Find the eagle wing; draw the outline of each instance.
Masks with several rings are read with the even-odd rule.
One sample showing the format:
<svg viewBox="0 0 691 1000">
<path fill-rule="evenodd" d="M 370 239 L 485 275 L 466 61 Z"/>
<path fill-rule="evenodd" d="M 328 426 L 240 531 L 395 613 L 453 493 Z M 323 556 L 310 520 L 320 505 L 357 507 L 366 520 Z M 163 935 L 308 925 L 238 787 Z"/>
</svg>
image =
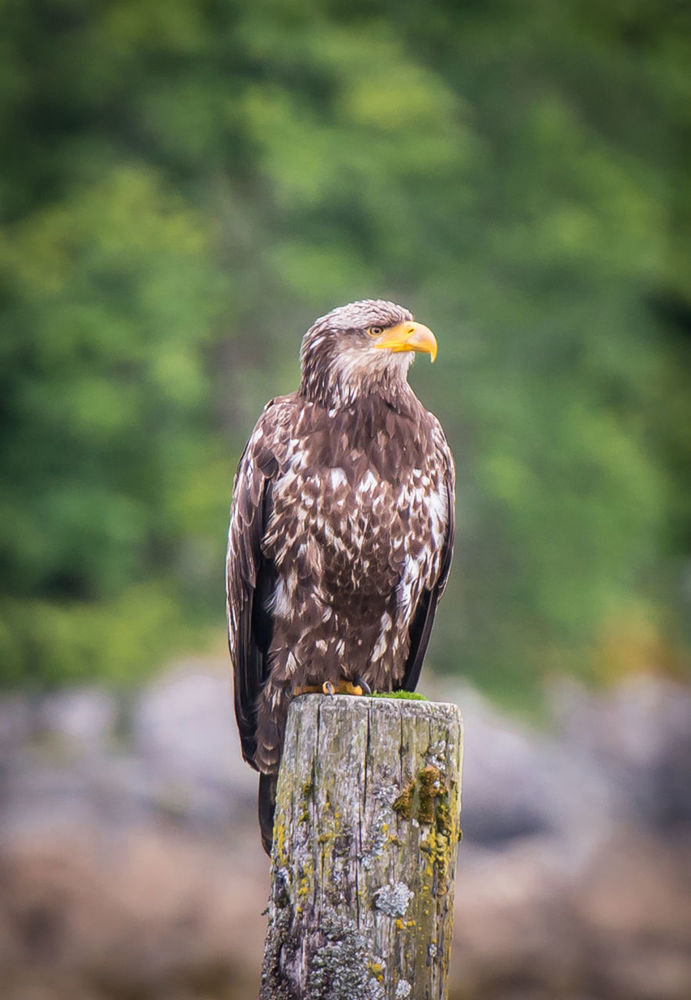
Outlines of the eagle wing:
<svg viewBox="0 0 691 1000">
<path fill-rule="evenodd" d="M 410 628 L 410 647 L 403 678 L 400 687 L 407 691 L 414 691 L 417 685 L 424 658 L 429 641 L 437 607 L 447 582 L 452 560 L 455 529 L 455 469 L 452 455 L 439 422 L 430 414 L 433 424 L 433 438 L 443 472 L 442 479 L 445 488 L 447 507 L 447 516 L 446 529 L 441 548 L 439 574 L 431 588 L 425 588 L 419 600 Z"/>
<path fill-rule="evenodd" d="M 267 679 L 267 655 L 272 635 L 272 617 L 270 611 L 270 598 L 275 588 L 276 572 L 272 562 L 266 559 L 262 552 L 262 542 L 272 510 L 272 484 L 279 472 L 285 438 L 283 431 L 291 416 L 290 397 L 283 397 L 268 402 L 239 460 L 233 490 L 226 562 L 226 589 L 229 649 L 234 671 L 234 696 L 236 716 L 244 759 L 255 768 L 257 701 Z"/>
</svg>

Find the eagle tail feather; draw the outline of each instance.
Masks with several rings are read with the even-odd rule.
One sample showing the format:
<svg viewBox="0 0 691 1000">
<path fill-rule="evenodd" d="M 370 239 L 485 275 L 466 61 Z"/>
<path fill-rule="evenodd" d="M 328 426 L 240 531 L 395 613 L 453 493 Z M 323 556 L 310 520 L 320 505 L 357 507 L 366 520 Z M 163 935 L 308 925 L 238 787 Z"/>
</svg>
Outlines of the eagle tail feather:
<svg viewBox="0 0 691 1000">
<path fill-rule="evenodd" d="M 260 773 L 258 795 L 258 813 L 262 844 L 266 854 L 270 856 L 272 847 L 274 815 L 276 797 L 277 775 L 273 774 Z"/>
</svg>

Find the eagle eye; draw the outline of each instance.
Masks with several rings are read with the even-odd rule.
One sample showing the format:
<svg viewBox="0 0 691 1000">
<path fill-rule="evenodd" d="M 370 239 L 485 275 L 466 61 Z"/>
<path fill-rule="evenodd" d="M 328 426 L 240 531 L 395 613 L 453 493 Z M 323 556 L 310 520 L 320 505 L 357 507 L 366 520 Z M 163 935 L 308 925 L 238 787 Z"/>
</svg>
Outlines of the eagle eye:
<svg viewBox="0 0 691 1000">
<path fill-rule="evenodd" d="M 367 329 L 368 335 L 372 337 L 378 337 L 384 332 L 384 328 L 380 326 L 372 326 Z"/>
</svg>

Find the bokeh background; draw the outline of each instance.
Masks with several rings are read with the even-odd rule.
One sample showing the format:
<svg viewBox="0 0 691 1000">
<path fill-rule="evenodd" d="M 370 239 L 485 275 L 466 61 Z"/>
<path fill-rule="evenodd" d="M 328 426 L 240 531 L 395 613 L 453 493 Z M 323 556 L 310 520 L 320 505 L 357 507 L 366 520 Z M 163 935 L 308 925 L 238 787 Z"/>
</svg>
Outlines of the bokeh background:
<svg viewBox="0 0 691 1000">
<path fill-rule="evenodd" d="M 352 299 L 381 296 L 402 302 L 438 334 L 439 363 L 415 366 L 410 380 L 445 426 L 458 465 L 457 556 L 429 653 L 424 691 L 461 703 L 469 727 L 453 997 L 681 1000 L 691 991 L 689 868 L 691 698 L 688 688 L 691 398 L 688 381 L 691 326 L 691 6 L 682 0 L 415 2 L 315 0 L 4 0 L 0 5 L 0 456 L 0 874 L 0 975 L 11 1000 L 211 1000 L 254 995 L 259 968 L 267 876 L 252 819 L 253 778 L 235 747 L 224 645 L 222 567 L 232 475 L 241 448 L 265 400 L 297 386 L 299 338 L 317 315 Z"/>
</svg>

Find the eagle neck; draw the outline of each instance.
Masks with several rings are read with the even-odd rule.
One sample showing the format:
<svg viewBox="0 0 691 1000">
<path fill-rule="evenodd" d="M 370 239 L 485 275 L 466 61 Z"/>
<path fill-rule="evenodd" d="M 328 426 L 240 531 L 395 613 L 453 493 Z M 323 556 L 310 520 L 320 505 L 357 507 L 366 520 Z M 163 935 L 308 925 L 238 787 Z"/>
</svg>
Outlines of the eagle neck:
<svg viewBox="0 0 691 1000">
<path fill-rule="evenodd" d="M 338 378 L 326 379 L 317 378 L 307 379 L 303 377 L 298 394 L 310 402 L 320 405 L 332 413 L 356 408 L 366 400 L 379 399 L 396 412 L 407 415 L 412 415 L 420 404 L 405 378 L 373 379 L 360 383 L 344 381 Z"/>
</svg>

